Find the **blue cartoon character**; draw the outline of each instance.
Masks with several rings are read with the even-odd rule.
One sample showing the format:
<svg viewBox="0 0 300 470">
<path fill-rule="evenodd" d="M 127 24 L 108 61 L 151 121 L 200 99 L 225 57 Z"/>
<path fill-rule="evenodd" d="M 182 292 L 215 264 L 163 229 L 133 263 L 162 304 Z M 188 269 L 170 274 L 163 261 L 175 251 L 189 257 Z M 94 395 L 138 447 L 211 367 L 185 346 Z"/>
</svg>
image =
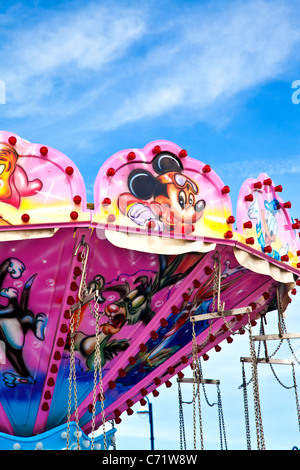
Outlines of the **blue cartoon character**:
<svg viewBox="0 0 300 470">
<path fill-rule="evenodd" d="M 264 206 L 265 210 L 260 211 L 259 204 L 257 196 L 257 191 L 254 194 L 254 202 L 250 206 L 248 210 L 248 215 L 250 219 L 257 220 L 256 225 L 256 231 L 258 243 L 259 243 L 263 252 L 265 252 L 265 246 L 271 246 L 272 250 L 269 254 L 271 257 L 277 260 L 280 260 L 282 256 L 287 254 L 289 247 L 287 243 L 283 248 L 283 246 L 277 251 L 272 247 L 272 243 L 276 242 L 278 233 L 278 222 L 276 217 L 278 211 L 280 207 L 278 200 L 274 198 L 269 203 L 266 199 L 264 202 Z"/>
<path fill-rule="evenodd" d="M 0 302 L 0 340 L 4 343 L 6 356 L 16 373 L 6 372 L 3 375 L 3 379 L 7 387 L 14 387 L 18 384 L 31 384 L 35 383 L 28 370 L 23 357 L 23 348 L 25 341 L 25 336 L 28 330 L 32 330 L 36 338 L 42 341 L 44 340 L 44 331 L 47 321 L 46 315 L 42 313 L 35 314 L 28 308 L 30 293 L 36 274 L 30 277 L 25 284 L 18 301 L 19 290 L 14 287 L 3 287 L 4 280 L 8 276 L 14 280 L 20 279 L 26 268 L 22 261 L 16 258 L 8 258 L 0 264 L 0 301 L 6 300 L 5 305 Z"/>
</svg>

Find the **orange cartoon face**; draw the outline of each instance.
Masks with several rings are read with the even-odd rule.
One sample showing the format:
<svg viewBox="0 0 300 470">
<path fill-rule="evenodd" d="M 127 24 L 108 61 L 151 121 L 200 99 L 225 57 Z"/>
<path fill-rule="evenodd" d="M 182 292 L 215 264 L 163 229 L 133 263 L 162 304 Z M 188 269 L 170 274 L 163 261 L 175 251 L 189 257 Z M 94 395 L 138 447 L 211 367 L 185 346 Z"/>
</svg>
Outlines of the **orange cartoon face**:
<svg viewBox="0 0 300 470">
<path fill-rule="evenodd" d="M 12 196 L 12 192 L 10 180 L 15 168 L 18 157 L 18 155 L 15 150 L 8 147 L 0 147 L 0 199 L 8 199 Z"/>
<path fill-rule="evenodd" d="M 6 145 L 0 144 L 0 201 L 11 204 L 17 208 L 19 208 L 20 202 L 22 197 L 33 196 L 39 192 L 43 185 L 39 179 L 30 180 L 26 172 L 19 163 L 20 159 L 18 153 L 12 148 Z"/>
<path fill-rule="evenodd" d="M 184 233 L 189 228 L 193 229 L 193 224 L 202 217 L 206 204 L 204 200 L 198 197 L 199 189 L 196 183 L 190 178 L 182 173 L 183 167 L 181 160 L 174 154 L 170 152 L 161 152 L 155 156 L 152 162 L 152 167 L 157 176 L 144 169 L 136 169 L 131 172 L 128 178 L 128 187 L 131 193 L 125 193 L 120 196 L 118 201 L 121 212 L 125 214 L 134 222 L 139 225 L 146 225 L 150 223 L 156 227 L 158 231 L 175 231 L 177 227 L 180 233 L 184 227 Z"/>
<path fill-rule="evenodd" d="M 160 176 L 157 179 L 157 185 L 155 198 L 155 202 L 159 204 L 163 212 L 160 217 L 172 226 L 177 223 L 186 224 L 194 223 L 201 218 L 205 205 L 205 201 L 201 199 L 197 201 L 198 187 L 194 181 L 181 173 L 171 172 Z M 153 206 L 153 210 L 155 210 L 154 205 Z"/>
</svg>

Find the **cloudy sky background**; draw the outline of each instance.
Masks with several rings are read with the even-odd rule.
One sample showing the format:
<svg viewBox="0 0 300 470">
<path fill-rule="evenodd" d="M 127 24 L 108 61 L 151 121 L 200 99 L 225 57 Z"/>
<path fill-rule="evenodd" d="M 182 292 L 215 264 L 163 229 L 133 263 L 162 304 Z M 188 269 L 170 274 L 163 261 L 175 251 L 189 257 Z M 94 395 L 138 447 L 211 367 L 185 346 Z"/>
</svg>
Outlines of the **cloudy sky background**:
<svg viewBox="0 0 300 470">
<path fill-rule="evenodd" d="M 124 148 L 143 148 L 148 142 L 158 139 L 170 140 L 187 149 L 190 156 L 210 164 L 230 187 L 234 208 L 241 183 L 248 177 L 256 177 L 263 171 L 284 188 L 283 197 L 293 202 L 292 215 L 300 218 L 299 180 L 300 176 L 300 107 L 292 102 L 292 83 L 300 77 L 300 2 L 270 1 L 147 0 L 137 1 L 6 1 L 0 1 L 0 78 L 6 85 L 6 103 L 0 105 L 1 129 L 13 132 L 30 141 L 54 147 L 69 156 L 77 165 L 85 179 L 88 199 L 92 202 L 94 181 L 101 164 L 112 154 Z M 240 338 L 204 365 L 208 378 L 219 378 L 225 384 L 224 403 L 229 423 L 228 448 L 245 448 L 242 395 L 237 389 L 241 378 L 240 356 L 249 354 L 247 340 Z M 291 449 L 294 444 L 300 446 L 294 397 L 288 390 L 289 398 L 270 388 L 272 373 L 263 371 L 266 424 L 269 436 L 266 447 Z M 179 448 L 176 380 L 171 391 L 163 391 L 154 403 L 156 448 Z M 135 414 L 118 427 L 117 448 L 148 448 L 148 426 Z M 217 412 L 212 410 L 216 418 L 207 417 L 206 448 L 218 448 Z M 300 331 L 297 295 L 290 308 L 290 331 Z M 291 373 L 281 370 L 290 385 Z"/>
</svg>

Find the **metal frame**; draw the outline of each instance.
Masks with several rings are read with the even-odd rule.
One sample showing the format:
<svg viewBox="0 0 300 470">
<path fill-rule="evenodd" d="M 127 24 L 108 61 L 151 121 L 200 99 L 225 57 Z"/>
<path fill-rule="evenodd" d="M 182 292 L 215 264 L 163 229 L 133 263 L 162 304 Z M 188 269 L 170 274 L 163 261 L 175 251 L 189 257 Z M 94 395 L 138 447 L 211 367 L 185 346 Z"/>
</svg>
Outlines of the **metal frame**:
<svg viewBox="0 0 300 470">
<path fill-rule="evenodd" d="M 253 340 L 256 341 L 266 341 L 271 340 L 290 339 L 295 339 L 300 338 L 300 333 L 287 333 L 283 334 L 273 334 L 261 335 L 253 336 Z"/>
<path fill-rule="evenodd" d="M 295 364 L 294 361 L 282 359 L 274 359 L 256 358 L 256 363 L 267 364 L 276 364 L 293 365 Z M 246 363 L 252 362 L 252 358 L 250 357 L 241 357 L 240 360 L 240 362 L 248 362 Z"/>
<path fill-rule="evenodd" d="M 220 384 L 220 380 L 210 379 L 198 379 L 194 380 L 193 378 L 183 378 L 181 379 L 177 378 L 177 382 L 180 383 L 193 383 L 210 384 L 215 384 L 219 385 Z"/>
<path fill-rule="evenodd" d="M 234 316 L 242 314 L 248 314 L 252 312 L 252 308 L 250 307 L 243 307 L 245 308 L 241 308 L 226 310 L 222 312 L 211 312 L 213 313 L 204 314 L 194 315 L 190 317 L 190 321 L 201 321 L 218 318 L 222 318 L 224 316 Z"/>
</svg>

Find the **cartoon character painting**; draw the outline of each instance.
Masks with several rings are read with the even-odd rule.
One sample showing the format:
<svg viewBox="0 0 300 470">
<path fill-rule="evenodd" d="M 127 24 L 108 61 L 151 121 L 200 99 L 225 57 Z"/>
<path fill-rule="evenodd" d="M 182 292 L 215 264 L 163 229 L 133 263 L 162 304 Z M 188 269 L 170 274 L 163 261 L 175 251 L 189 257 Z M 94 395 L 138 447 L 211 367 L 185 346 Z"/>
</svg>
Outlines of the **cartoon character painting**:
<svg viewBox="0 0 300 470">
<path fill-rule="evenodd" d="M 260 210 L 257 192 L 254 192 L 254 202 L 250 206 L 248 210 L 248 214 L 249 218 L 256 221 L 256 229 L 257 239 L 263 253 L 266 246 L 270 246 L 277 241 L 278 229 L 277 212 L 279 209 L 279 201 L 274 198 L 269 202 L 266 200 L 264 200 L 264 210 L 262 209 Z M 285 246 L 280 247 L 279 251 L 276 251 L 272 246 L 272 251 L 268 254 L 276 260 L 280 260 L 282 255 L 287 255 L 289 247 L 287 243 Z"/>
<path fill-rule="evenodd" d="M 159 255 L 159 270 L 153 279 L 148 276 L 138 276 L 134 279 L 132 288 L 127 280 L 124 283 L 110 286 L 108 282 L 106 285 L 102 276 L 97 275 L 89 285 L 89 287 L 92 291 L 98 289 L 100 292 L 99 302 L 105 302 L 104 294 L 113 292 L 118 294 L 120 298 L 106 305 L 103 312 L 107 319 L 101 326 L 100 341 L 100 346 L 102 362 L 102 366 L 121 351 L 127 349 L 129 343 L 129 339 L 113 339 L 114 335 L 118 333 L 126 325 L 134 325 L 140 322 L 146 324 L 155 316 L 151 303 L 152 299 L 155 294 L 165 288 L 172 286 L 186 277 L 195 267 L 203 256 L 197 253 L 196 258 L 184 272 L 179 269 L 184 259 L 184 255 L 175 256 L 171 261 L 164 255 Z M 93 369 L 96 339 L 94 335 L 90 336 L 79 330 L 75 338 L 75 347 L 86 360 L 86 365 L 89 369 Z"/>
<path fill-rule="evenodd" d="M 15 280 L 20 278 L 26 268 L 23 262 L 16 258 L 7 258 L 0 266 L 0 297 L 1 301 L 0 308 L 0 340 L 4 343 L 6 356 L 16 373 L 6 372 L 2 376 L 7 387 L 14 387 L 18 384 L 31 384 L 35 383 L 28 370 L 23 358 L 23 349 L 25 340 L 25 336 L 28 330 L 32 331 L 37 339 L 44 341 L 44 332 L 47 321 L 47 317 L 43 312 L 36 315 L 28 308 L 30 293 L 36 275 L 31 276 L 25 284 L 19 300 L 18 299 L 19 290 L 14 287 L 2 287 L 5 279 L 8 276 Z"/>
<path fill-rule="evenodd" d="M 28 177 L 24 169 L 17 163 L 19 160 L 19 156 L 15 149 L 6 145 L 0 144 L 0 201 L 8 203 L 17 208 L 20 206 L 21 197 L 32 196 L 42 189 L 42 183 L 38 178 L 31 181 L 28 180 Z"/>
<path fill-rule="evenodd" d="M 155 231 L 188 234 L 194 230 L 193 224 L 202 217 L 206 204 L 203 199 L 197 198 L 199 191 L 197 184 L 190 178 L 183 174 L 183 166 L 181 161 L 175 154 L 165 151 L 158 154 L 152 159 L 152 168 L 157 175 L 156 177 L 146 169 L 135 169 L 129 174 L 128 181 L 129 192 L 121 194 L 118 201 L 118 206 L 121 212 L 126 215 L 137 225 L 150 228 Z"/>
<path fill-rule="evenodd" d="M 212 311 L 216 306 L 213 300 L 215 287 L 214 282 L 214 271 L 201 282 L 197 279 L 194 280 L 193 287 L 189 288 L 178 307 L 167 315 L 164 324 L 158 329 L 156 338 L 149 338 L 146 344 L 146 350 L 135 356 L 135 362 L 127 365 L 124 369 L 125 373 L 123 377 L 118 378 L 118 382 L 119 390 L 129 387 L 149 374 L 172 357 L 177 352 L 181 350 L 191 341 L 192 335 L 192 326 L 190 320 L 190 316 L 204 314 Z M 221 276 L 221 291 L 227 299 L 235 285 L 239 285 L 243 276 L 247 269 L 237 264 L 231 259 L 225 259 Z M 209 331 L 209 320 L 205 320 L 196 322 L 195 329 L 197 336 L 205 330 Z M 189 352 L 185 354 L 185 357 L 192 355 L 192 346 Z"/>
<path fill-rule="evenodd" d="M 188 297 L 183 299 L 178 309 L 178 313 L 168 316 L 168 327 L 165 334 L 160 337 L 157 345 L 145 354 L 147 364 L 151 367 L 156 367 L 162 363 L 184 345 L 186 340 L 191 337 L 191 324 L 189 320 L 191 316 L 205 314 L 212 311 L 212 307 L 214 303 L 214 273 L 213 271 L 203 284 L 196 280 L 193 287 L 188 293 Z M 224 293 L 237 283 L 242 279 L 242 273 L 248 270 L 240 265 L 231 266 L 232 260 L 226 260 L 223 272 L 221 274 L 221 281 L 220 292 Z M 198 323 L 195 328 L 198 334 L 209 326 L 206 320 Z M 213 306 L 216 310 L 217 305 Z M 147 368 L 146 363 L 143 367 Z"/>
</svg>

